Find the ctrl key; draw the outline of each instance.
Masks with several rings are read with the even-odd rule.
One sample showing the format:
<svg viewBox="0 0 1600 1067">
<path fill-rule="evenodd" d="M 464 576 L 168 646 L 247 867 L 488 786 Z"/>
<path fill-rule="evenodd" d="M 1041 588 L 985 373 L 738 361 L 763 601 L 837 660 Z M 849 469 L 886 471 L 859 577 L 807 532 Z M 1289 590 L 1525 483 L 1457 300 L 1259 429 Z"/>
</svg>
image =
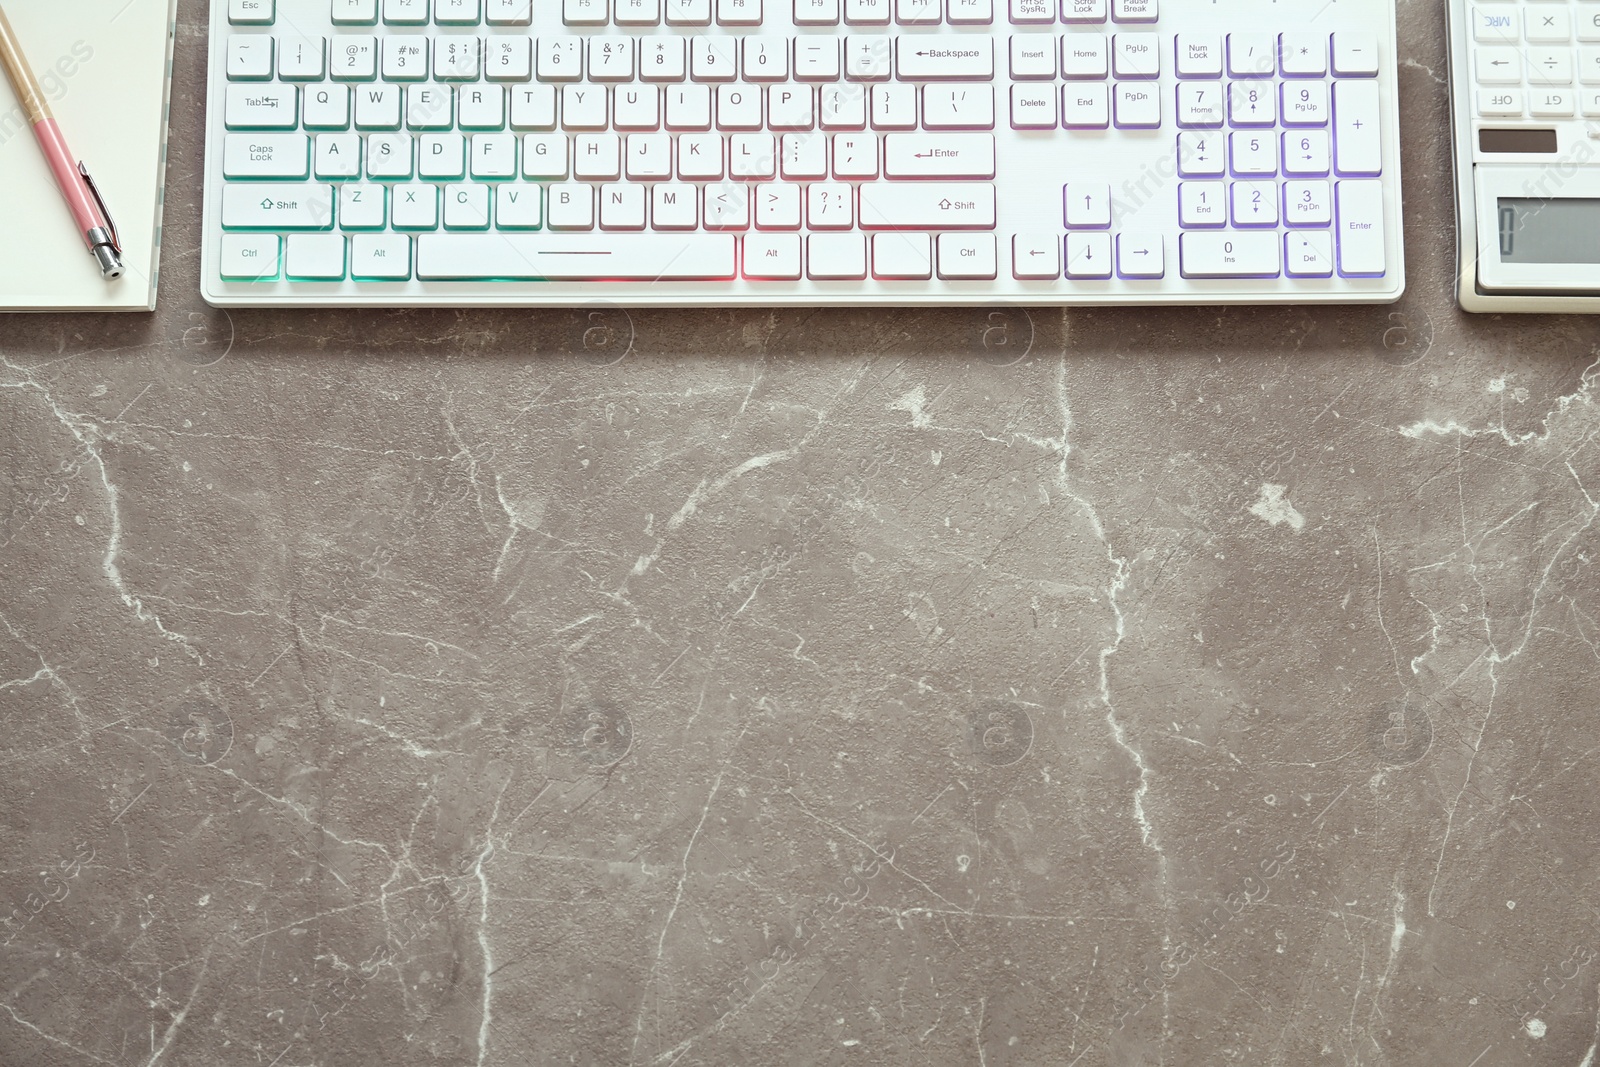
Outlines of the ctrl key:
<svg viewBox="0 0 1600 1067">
<path fill-rule="evenodd" d="M 222 234 L 220 272 L 222 279 L 229 281 L 272 281 L 277 279 L 279 272 L 280 238 L 273 234 L 230 234 Z"/>
</svg>

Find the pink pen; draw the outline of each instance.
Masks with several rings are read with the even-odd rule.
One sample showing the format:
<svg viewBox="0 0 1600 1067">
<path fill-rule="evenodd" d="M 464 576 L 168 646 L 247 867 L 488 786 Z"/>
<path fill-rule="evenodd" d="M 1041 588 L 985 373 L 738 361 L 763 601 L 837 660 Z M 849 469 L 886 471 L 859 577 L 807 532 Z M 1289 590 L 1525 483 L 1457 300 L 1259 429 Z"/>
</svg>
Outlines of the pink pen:
<svg viewBox="0 0 1600 1067">
<path fill-rule="evenodd" d="M 80 233 L 106 280 L 118 279 L 123 273 L 120 241 L 116 227 L 85 164 L 74 161 L 61 132 L 47 105 L 40 85 L 30 68 L 4 12 L 0 8 L 0 59 Z"/>
</svg>

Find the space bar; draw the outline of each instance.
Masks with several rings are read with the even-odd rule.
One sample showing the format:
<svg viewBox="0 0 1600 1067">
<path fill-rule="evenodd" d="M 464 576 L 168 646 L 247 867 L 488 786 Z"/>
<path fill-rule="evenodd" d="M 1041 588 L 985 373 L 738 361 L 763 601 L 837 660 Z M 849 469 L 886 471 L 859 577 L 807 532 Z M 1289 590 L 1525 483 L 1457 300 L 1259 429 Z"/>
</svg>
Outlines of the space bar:
<svg viewBox="0 0 1600 1067">
<path fill-rule="evenodd" d="M 435 234 L 424 234 L 417 238 L 417 279 L 440 281 L 471 280 L 627 280 L 726 279 L 735 275 L 735 244 L 733 234 L 698 233 L 678 234 Z"/>
</svg>

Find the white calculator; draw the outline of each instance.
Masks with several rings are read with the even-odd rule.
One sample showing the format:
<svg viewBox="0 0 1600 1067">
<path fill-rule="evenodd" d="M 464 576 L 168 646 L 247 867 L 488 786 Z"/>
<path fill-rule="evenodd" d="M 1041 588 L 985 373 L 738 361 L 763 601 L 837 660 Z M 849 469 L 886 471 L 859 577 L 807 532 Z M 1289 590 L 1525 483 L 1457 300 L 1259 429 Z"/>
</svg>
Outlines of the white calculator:
<svg viewBox="0 0 1600 1067">
<path fill-rule="evenodd" d="M 1600 312 L 1600 0 L 1448 0 L 1458 229 L 1458 299 L 1465 310 L 1477 312 Z"/>
</svg>

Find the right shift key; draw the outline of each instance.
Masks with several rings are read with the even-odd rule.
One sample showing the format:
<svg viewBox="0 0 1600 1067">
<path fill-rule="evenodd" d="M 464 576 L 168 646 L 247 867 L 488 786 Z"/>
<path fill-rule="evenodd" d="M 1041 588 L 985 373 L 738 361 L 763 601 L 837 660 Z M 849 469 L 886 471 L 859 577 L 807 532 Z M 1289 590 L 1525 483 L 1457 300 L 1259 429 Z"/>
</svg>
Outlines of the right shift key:
<svg viewBox="0 0 1600 1067">
<path fill-rule="evenodd" d="M 1345 180 L 1336 183 L 1336 217 L 1339 274 L 1345 277 L 1377 277 L 1386 274 L 1383 183 L 1376 180 Z"/>
<path fill-rule="evenodd" d="M 1379 176 L 1382 172 L 1382 144 L 1380 134 L 1380 97 L 1379 84 L 1373 80 L 1341 81 L 1334 82 L 1333 91 L 1335 173 L 1340 176 Z"/>
</svg>

